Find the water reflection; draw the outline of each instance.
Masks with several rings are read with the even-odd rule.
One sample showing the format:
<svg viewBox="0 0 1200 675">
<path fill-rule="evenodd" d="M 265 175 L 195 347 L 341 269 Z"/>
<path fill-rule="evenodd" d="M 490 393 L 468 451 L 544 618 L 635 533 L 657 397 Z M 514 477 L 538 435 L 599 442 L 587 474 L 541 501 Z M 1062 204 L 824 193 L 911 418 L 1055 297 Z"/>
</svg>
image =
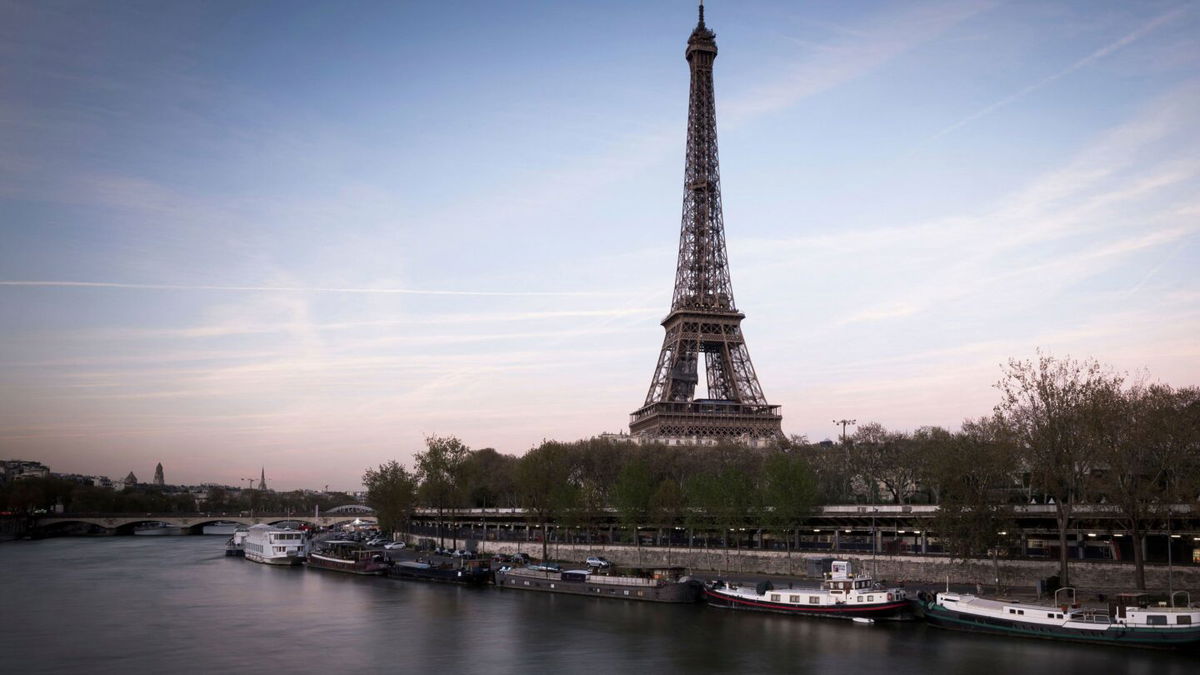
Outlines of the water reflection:
<svg viewBox="0 0 1200 675">
<path fill-rule="evenodd" d="M 351 576 L 298 568 L 276 568 L 223 557 L 221 537 L 124 537 L 11 543 L 0 546 L 0 650 L 6 672 L 231 671 L 356 672 L 419 667 L 451 672 L 480 669 L 496 673 L 605 671 L 626 672 L 779 672 L 802 673 L 1054 672 L 1193 673 L 1199 660 L 1194 654 L 1146 652 L 948 633 L 919 624 L 860 624 L 748 613 L 694 606 L 660 605 L 485 588 L 467 588 Z"/>
</svg>

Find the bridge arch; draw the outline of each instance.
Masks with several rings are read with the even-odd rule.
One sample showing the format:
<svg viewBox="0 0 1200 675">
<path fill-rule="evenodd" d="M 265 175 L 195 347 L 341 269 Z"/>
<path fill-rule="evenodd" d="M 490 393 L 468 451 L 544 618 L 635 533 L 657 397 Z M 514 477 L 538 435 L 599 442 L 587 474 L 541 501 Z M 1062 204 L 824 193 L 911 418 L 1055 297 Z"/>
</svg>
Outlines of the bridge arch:
<svg viewBox="0 0 1200 675">
<path fill-rule="evenodd" d="M 375 510 L 368 506 L 360 504 L 349 504 L 332 508 L 325 511 L 326 514 L 375 514 Z"/>
</svg>

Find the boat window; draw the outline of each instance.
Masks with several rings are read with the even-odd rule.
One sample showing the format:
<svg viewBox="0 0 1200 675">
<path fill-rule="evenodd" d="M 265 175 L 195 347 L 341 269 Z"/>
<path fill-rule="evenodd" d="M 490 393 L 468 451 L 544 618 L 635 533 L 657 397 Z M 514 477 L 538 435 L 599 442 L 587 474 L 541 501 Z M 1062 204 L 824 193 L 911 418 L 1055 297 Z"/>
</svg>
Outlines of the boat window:
<svg viewBox="0 0 1200 675">
<path fill-rule="evenodd" d="M 1189 615 L 1178 615 L 1177 618 L 1177 624 L 1192 624 L 1192 617 Z"/>
<path fill-rule="evenodd" d="M 809 604 L 820 604 L 820 600 L 819 596 L 810 596 L 809 599 Z"/>
<path fill-rule="evenodd" d="M 1016 612 L 1020 615 L 1024 615 L 1024 611 L 1023 610 L 1019 610 Z"/>
<path fill-rule="evenodd" d="M 1055 618 L 1055 614 L 1053 613 L 1047 613 L 1047 617 L 1052 619 Z"/>
<path fill-rule="evenodd" d="M 872 595 L 870 596 L 868 596 L 868 602 L 874 602 L 874 596 Z"/>
<path fill-rule="evenodd" d="M 1015 611 L 1015 610 L 1010 608 L 1009 610 L 1008 608 L 1008 613 L 1013 614 L 1017 613 Z"/>
<path fill-rule="evenodd" d="M 1167 625 L 1167 617 L 1164 615 L 1148 615 L 1146 621 L 1148 625 Z"/>
<path fill-rule="evenodd" d="M 780 600 L 780 595 L 778 594 L 772 594 L 771 597 L 771 601 L 774 602 L 779 602 Z"/>
</svg>

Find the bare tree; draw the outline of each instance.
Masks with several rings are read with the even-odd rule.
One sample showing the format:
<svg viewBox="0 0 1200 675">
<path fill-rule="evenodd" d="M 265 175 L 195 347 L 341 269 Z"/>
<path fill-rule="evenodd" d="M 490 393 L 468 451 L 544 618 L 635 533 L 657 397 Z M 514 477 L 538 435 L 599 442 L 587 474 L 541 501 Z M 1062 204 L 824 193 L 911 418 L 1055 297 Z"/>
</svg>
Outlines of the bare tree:
<svg viewBox="0 0 1200 675">
<path fill-rule="evenodd" d="M 852 437 L 852 449 L 851 454 L 858 466 L 868 492 L 873 496 L 881 486 L 889 494 L 893 503 L 904 504 L 916 487 L 920 464 L 917 454 L 917 445 L 907 434 L 891 431 L 876 422 L 872 422 L 859 427 Z"/>
<path fill-rule="evenodd" d="M 1086 498 L 1092 487 L 1097 466 L 1094 451 L 1099 419 L 1108 400 L 1122 386 L 1123 378 L 1093 360 L 1077 361 L 1070 358 L 1059 359 L 1039 353 L 1036 361 L 1010 360 L 1004 369 L 1004 377 L 995 385 L 1003 397 L 994 410 L 1023 449 L 1024 463 L 1034 490 L 1055 505 L 1059 544 L 1059 578 L 1063 585 L 1069 585 L 1067 532 L 1075 505 Z"/>
</svg>

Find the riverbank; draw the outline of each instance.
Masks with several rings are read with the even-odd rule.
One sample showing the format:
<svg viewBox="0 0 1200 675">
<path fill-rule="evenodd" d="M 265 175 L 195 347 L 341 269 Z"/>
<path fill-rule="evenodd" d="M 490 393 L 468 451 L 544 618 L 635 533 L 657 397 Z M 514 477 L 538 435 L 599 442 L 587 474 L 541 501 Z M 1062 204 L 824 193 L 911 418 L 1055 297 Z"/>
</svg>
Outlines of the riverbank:
<svg viewBox="0 0 1200 675">
<path fill-rule="evenodd" d="M 548 548 L 551 559 L 583 561 L 588 555 L 602 555 L 621 567 L 680 566 L 717 575 L 759 575 L 800 579 L 811 578 L 809 561 L 834 557 L 852 562 L 856 569 L 871 573 L 872 577 L 897 582 L 934 585 L 947 583 L 996 587 L 996 572 L 991 560 L 955 561 L 945 556 L 866 555 L 854 553 L 804 552 L 665 547 L 552 543 Z M 1134 586 L 1134 567 L 1132 563 L 1080 560 L 1071 562 L 1071 584 L 1082 591 L 1105 593 L 1131 590 Z M 1001 560 L 999 567 L 999 585 L 1006 588 L 1033 590 L 1038 581 L 1057 574 L 1057 560 Z M 1188 590 L 1200 596 L 1200 567 L 1176 566 L 1170 571 L 1163 565 L 1147 565 L 1145 569 L 1148 590 Z M 526 553 L 540 558 L 542 554 L 541 542 L 483 541 L 446 538 L 446 546 L 453 548 L 472 548 L 482 553 L 499 554 Z M 407 540 L 416 541 L 418 536 L 412 535 Z"/>
</svg>

